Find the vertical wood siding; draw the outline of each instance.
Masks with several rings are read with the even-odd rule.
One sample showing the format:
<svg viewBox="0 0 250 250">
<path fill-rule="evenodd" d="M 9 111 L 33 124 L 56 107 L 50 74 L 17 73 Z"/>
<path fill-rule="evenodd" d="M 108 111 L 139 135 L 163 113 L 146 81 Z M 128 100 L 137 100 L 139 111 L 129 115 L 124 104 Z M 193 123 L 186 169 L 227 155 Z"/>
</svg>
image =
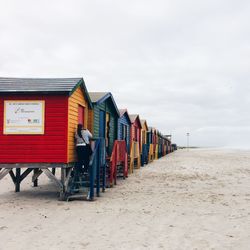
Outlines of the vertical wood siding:
<svg viewBox="0 0 250 250">
<path fill-rule="evenodd" d="M 78 123 L 78 106 L 80 105 L 84 107 L 84 127 L 88 127 L 88 105 L 83 92 L 81 88 L 79 87 L 70 97 L 68 101 L 68 162 L 75 162 L 76 160 L 76 156 L 75 143 L 74 138 Z"/>
<path fill-rule="evenodd" d="M 117 122 L 118 118 L 115 112 L 115 108 L 114 108 L 111 100 L 109 99 L 106 100 L 106 101 L 100 104 L 93 104 L 94 106 L 93 114 L 92 117 L 90 117 L 92 121 L 89 121 L 89 127 L 93 126 L 93 133 L 94 137 L 98 138 L 99 137 L 100 125 L 100 110 L 110 114 L 110 137 L 108 149 L 111 154 L 111 150 L 112 152 L 114 142 L 117 138 Z"/>
<path fill-rule="evenodd" d="M 137 118 L 133 124 L 131 126 L 131 138 L 130 145 L 131 145 L 133 141 L 139 142 L 140 146 L 141 144 L 141 129 L 139 123 L 140 125 L 140 122 L 138 118 L 137 116 Z"/>
<path fill-rule="evenodd" d="M 117 126 L 118 118 L 114 107 L 112 102 L 110 98 L 106 101 L 106 113 L 107 111 L 110 115 L 110 138 L 109 147 L 109 151 L 111 154 L 113 147 L 114 143 L 117 138 Z"/>
<path fill-rule="evenodd" d="M 94 110 L 89 109 L 88 112 L 88 129 L 93 135 L 94 137 L 94 129 L 93 120 Z"/>
<path fill-rule="evenodd" d="M 127 140 L 127 149 L 129 153 L 130 149 L 130 131 L 131 127 L 129 118 L 126 112 L 123 116 L 118 119 L 118 123 L 117 136 L 118 140 L 122 140 L 123 138 L 122 139 L 123 131 L 122 133 L 123 127 L 124 126 L 128 127 L 127 128 L 127 136 L 126 134 Z"/>
<path fill-rule="evenodd" d="M 152 138 L 152 130 L 149 130 L 147 133 L 147 144 L 149 145 L 153 143 Z"/>
<path fill-rule="evenodd" d="M 142 123 L 141 136 L 141 149 L 142 151 L 142 146 L 145 144 L 147 144 L 147 128 L 146 123 L 145 121 L 143 125 Z"/>
<path fill-rule="evenodd" d="M 0 163 L 67 163 L 67 141 L 68 97 L 61 95 L 56 96 L 54 95 L 21 95 L 17 96 L 9 95 L 0 96 Z M 4 100 L 45 100 L 45 131 L 44 135 L 3 135 Z"/>
</svg>

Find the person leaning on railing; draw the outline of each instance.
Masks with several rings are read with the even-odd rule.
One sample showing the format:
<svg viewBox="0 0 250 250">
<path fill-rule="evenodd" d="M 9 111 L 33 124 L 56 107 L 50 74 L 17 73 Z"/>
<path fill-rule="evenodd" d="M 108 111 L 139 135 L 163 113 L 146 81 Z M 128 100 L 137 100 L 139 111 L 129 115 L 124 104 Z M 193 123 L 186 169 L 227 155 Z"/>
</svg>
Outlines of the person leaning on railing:
<svg viewBox="0 0 250 250">
<path fill-rule="evenodd" d="M 91 144 L 90 146 L 90 141 L 93 137 L 89 130 L 84 128 L 82 124 L 78 124 L 77 129 L 75 136 L 76 146 L 77 158 L 78 156 L 78 161 L 76 165 L 76 170 L 79 174 L 80 173 L 88 172 L 90 157 L 92 153 Z"/>
</svg>

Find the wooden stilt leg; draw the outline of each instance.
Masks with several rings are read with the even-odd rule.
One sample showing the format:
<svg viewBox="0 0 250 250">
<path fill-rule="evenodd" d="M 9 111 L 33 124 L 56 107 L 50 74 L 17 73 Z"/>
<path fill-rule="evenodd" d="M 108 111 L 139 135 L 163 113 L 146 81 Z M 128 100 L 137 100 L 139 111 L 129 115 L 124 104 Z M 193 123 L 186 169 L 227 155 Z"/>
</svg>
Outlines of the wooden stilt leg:
<svg viewBox="0 0 250 250">
<path fill-rule="evenodd" d="M 0 180 L 3 179 L 7 174 L 8 176 L 8 173 L 13 169 L 1 169 L 0 172 Z"/>
<path fill-rule="evenodd" d="M 43 172 L 39 169 L 34 169 L 34 172 L 32 178 L 33 185 L 34 187 L 38 187 L 38 178 Z"/>
<path fill-rule="evenodd" d="M 64 201 L 66 200 L 66 196 L 65 183 L 67 175 L 66 170 L 65 168 L 61 168 L 61 179 L 62 187 L 60 192 L 60 196 L 59 200 Z"/>
<path fill-rule="evenodd" d="M 56 172 L 56 168 L 53 168 L 52 171 L 52 173 L 55 177 Z"/>
<path fill-rule="evenodd" d="M 98 153 L 97 165 L 96 180 L 96 193 L 97 197 L 100 197 L 100 173 L 101 169 L 100 167 L 101 161 L 101 157 L 100 148 L 99 146 Z"/>
<path fill-rule="evenodd" d="M 22 169 L 18 168 L 16 170 L 16 179 L 15 188 L 15 192 L 20 192 L 20 188 L 21 178 L 21 170 Z"/>
<path fill-rule="evenodd" d="M 34 187 L 38 187 L 38 178 L 36 178 L 35 180 L 34 178 L 33 185 Z M 36 175 L 39 170 L 38 169 L 34 169 L 34 177 Z"/>
</svg>

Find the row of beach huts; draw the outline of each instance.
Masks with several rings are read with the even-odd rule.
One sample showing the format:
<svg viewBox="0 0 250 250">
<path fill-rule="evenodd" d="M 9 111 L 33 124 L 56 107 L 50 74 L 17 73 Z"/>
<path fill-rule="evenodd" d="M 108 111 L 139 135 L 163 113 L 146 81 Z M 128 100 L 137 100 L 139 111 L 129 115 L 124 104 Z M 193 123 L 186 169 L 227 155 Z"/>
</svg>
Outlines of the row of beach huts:
<svg viewBox="0 0 250 250">
<path fill-rule="evenodd" d="M 116 102 L 110 92 L 88 92 L 83 78 L 54 78 L 50 79 L 40 78 L 0 78 L 0 180 L 9 174 L 15 186 L 15 191 L 19 193 L 21 183 L 27 176 L 31 175 L 34 186 L 38 185 L 39 175 L 44 174 L 55 183 L 59 190 L 61 200 L 67 200 L 82 197 L 92 200 L 108 187 L 115 185 L 119 177 L 125 179 L 137 169 L 176 150 L 176 145 L 171 143 L 171 136 L 162 134 L 158 129 L 149 126 L 149 121 L 141 118 L 139 114 L 130 114 L 127 109 L 118 109 Z M 76 130 L 78 124 L 83 124 L 84 127 L 89 129 L 94 138 L 92 144 L 93 153 L 91 157 L 89 172 L 81 176 L 74 175 L 74 166 L 77 161 L 74 138 Z"/>
</svg>

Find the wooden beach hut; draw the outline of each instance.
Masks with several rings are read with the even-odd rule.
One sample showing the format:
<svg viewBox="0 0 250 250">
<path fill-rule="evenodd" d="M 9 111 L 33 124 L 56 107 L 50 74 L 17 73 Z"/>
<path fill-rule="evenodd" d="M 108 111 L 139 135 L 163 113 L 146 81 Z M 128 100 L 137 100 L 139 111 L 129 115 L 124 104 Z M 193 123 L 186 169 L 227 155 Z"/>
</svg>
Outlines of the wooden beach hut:
<svg viewBox="0 0 250 250">
<path fill-rule="evenodd" d="M 148 158 L 149 148 L 147 143 L 148 139 L 147 137 L 148 135 L 148 128 L 147 121 L 142 119 L 141 122 L 142 127 L 141 132 L 141 165 L 144 166 L 144 164 L 148 164 L 149 159 Z"/>
<path fill-rule="evenodd" d="M 44 173 L 59 187 L 61 198 L 67 191 L 68 185 L 72 168 L 77 160 L 75 150 L 74 137 L 78 122 L 87 127 L 89 112 L 93 106 L 83 79 L 81 78 L 58 78 L 48 79 L 4 78 L 0 78 L 0 175 L 0 179 L 9 174 L 15 185 L 17 193 L 20 189 L 20 183 L 33 171 L 33 180 L 35 187 L 40 173 Z M 61 180 L 56 179 L 50 169 L 54 169 L 58 168 L 61 169 Z M 93 186 L 91 186 L 91 198 L 93 198 Z M 93 178 L 92 183 L 96 181 Z"/>
<path fill-rule="evenodd" d="M 168 143 L 167 138 L 166 136 L 163 136 L 163 156 L 167 155 L 168 151 L 167 153 L 167 147 Z"/>
<path fill-rule="evenodd" d="M 115 101 L 111 93 L 109 92 L 88 92 L 93 106 L 93 108 L 89 113 L 89 117 L 88 128 L 93 132 L 93 136 L 97 138 L 104 138 L 106 142 L 106 152 L 109 157 L 111 155 L 114 143 L 117 138 L 117 127 L 118 119 L 120 114 Z"/>
<path fill-rule="evenodd" d="M 167 154 L 171 153 L 172 151 L 171 137 L 173 136 L 169 135 L 165 135 L 167 148 Z"/>
<path fill-rule="evenodd" d="M 174 152 L 175 151 L 178 149 L 177 144 L 173 144 L 171 145 Z"/>
<path fill-rule="evenodd" d="M 163 157 L 164 145 L 164 140 L 163 136 L 159 130 L 158 130 L 157 134 L 158 132 L 158 158 L 159 158 Z"/>
<path fill-rule="evenodd" d="M 150 161 L 151 163 L 154 159 L 154 149 L 153 134 L 153 129 L 152 127 L 148 127 L 147 138 L 147 145 L 149 149 L 148 154 L 149 163 Z"/>
<path fill-rule="evenodd" d="M 126 143 L 121 142 L 117 141 L 117 137 L 118 121 L 120 114 L 115 101 L 111 93 L 109 92 L 90 92 L 89 94 L 92 102 L 93 108 L 89 113 L 89 120 L 88 127 L 93 133 L 94 137 L 101 138 L 105 140 L 106 150 L 106 160 L 108 168 L 107 169 L 106 183 L 108 187 L 112 186 L 116 184 L 117 172 L 117 166 L 119 162 L 123 161 L 123 172 L 124 176 L 127 176 L 127 170 Z"/>
<path fill-rule="evenodd" d="M 118 140 L 125 140 L 126 142 L 127 147 L 127 151 L 130 152 L 130 144 L 131 122 L 127 109 L 120 109 L 119 112 L 120 112 L 120 116 L 118 120 L 118 125 L 117 136 Z"/>
<path fill-rule="evenodd" d="M 158 133 L 156 128 L 151 129 L 153 130 L 153 138 L 154 152 L 154 159 L 158 159 Z"/>
<path fill-rule="evenodd" d="M 141 154 L 140 150 L 141 146 L 141 132 L 142 126 L 140 120 L 140 118 L 138 114 L 129 115 L 132 125 L 131 123 L 130 147 L 130 173 L 132 173 L 134 168 L 134 167 L 139 168 L 140 168 L 141 164 Z"/>
<path fill-rule="evenodd" d="M 127 110 L 125 109 L 120 109 L 119 112 L 119 116 L 117 130 L 117 139 L 114 144 L 112 153 L 111 157 L 111 161 L 113 165 L 111 169 L 112 169 L 113 175 L 113 177 L 111 173 L 110 185 L 116 184 L 116 179 L 121 176 L 125 179 L 128 175 L 128 157 L 130 150 L 130 137 L 131 121 Z"/>
</svg>

